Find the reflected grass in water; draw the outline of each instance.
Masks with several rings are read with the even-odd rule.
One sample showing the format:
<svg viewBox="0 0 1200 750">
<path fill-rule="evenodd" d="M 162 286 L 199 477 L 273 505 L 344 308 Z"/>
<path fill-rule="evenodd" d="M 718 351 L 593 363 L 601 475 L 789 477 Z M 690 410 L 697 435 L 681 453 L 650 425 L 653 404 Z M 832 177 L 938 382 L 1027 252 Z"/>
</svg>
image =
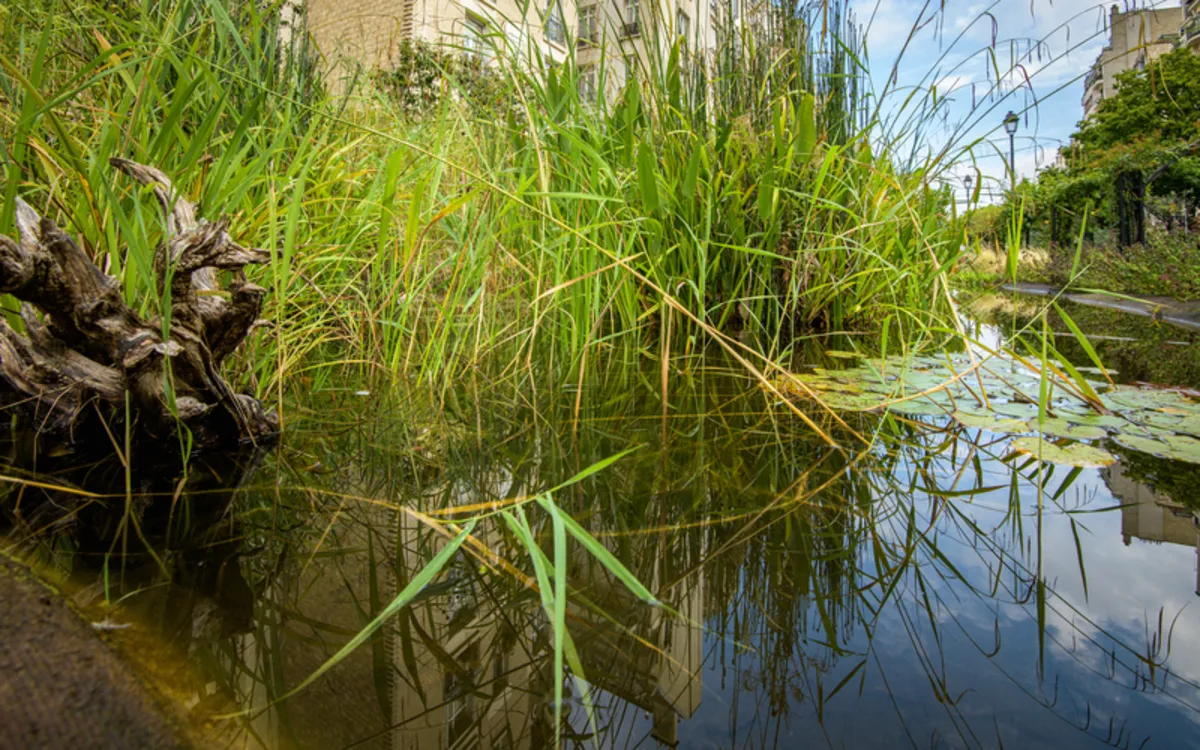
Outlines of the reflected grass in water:
<svg viewBox="0 0 1200 750">
<path fill-rule="evenodd" d="M 94 587 L 108 564 L 113 620 L 135 620 L 189 659 L 198 715 L 249 714 L 221 725 L 233 742 L 272 747 L 447 747 L 475 736 L 484 747 L 582 744 L 595 731 L 608 746 L 627 747 L 648 740 L 786 747 L 824 734 L 833 744 L 887 745 L 906 733 L 916 745 L 932 734 L 960 744 L 1078 743 L 1085 734 L 1135 747 L 1147 736 L 1186 739 L 1197 707 L 1196 670 L 1173 649 L 1190 620 L 1170 599 L 1108 619 L 1091 607 L 1111 594 L 1089 568 L 1123 550 L 1109 520 L 1122 513 L 1102 474 L 1010 460 L 1007 440 L 934 417 L 853 415 L 854 429 L 881 437 L 871 448 L 849 454 L 815 440 L 787 414 L 754 408 L 762 392 L 713 363 L 673 390 L 666 420 L 653 373 L 642 387 L 592 385 L 577 420 L 571 390 L 502 402 L 465 393 L 440 416 L 387 408 L 386 398 L 352 399 L 322 421 L 303 421 L 226 496 L 195 483 L 237 474 L 195 464 L 186 490 L 172 502 L 175 475 L 139 482 L 134 513 L 161 566 L 131 537 L 117 544 L 118 523 L 84 522 L 84 512 L 124 513 L 124 505 L 65 506 L 62 495 L 28 486 L 4 500 L 5 524 L 23 551 Z M 631 444 L 643 446 L 613 465 L 554 493 L 557 506 L 602 543 L 665 606 L 649 607 L 580 544 L 556 553 L 553 515 L 527 507 L 528 533 L 549 560 L 544 589 L 567 592 L 560 611 L 591 697 L 591 723 L 577 684 L 554 666 L 556 609 L 527 584 L 539 578 L 526 546 L 499 517 L 516 499 L 532 499 Z M 478 515 L 476 556 L 460 554 L 384 626 L 302 692 L 281 700 L 339 651 L 409 585 L 466 518 Z M 96 491 L 103 474 L 93 469 L 53 479 Z M 1142 576 L 1185 570 L 1159 556 L 1136 567 Z"/>
</svg>

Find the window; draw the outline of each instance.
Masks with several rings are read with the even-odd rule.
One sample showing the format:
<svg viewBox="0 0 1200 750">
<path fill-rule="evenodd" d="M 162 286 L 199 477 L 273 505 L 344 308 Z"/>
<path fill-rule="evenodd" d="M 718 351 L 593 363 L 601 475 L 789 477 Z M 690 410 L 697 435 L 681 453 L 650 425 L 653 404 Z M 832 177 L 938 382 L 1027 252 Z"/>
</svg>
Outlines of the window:
<svg viewBox="0 0 1200 750">
<path fill-rule="evenodd" d="M 640 33 L 639 17 L 640 18 L 639 0 L 625 0 L 624 14 L 625 34 L 628 36 L 633 36 Z"/>
<path fill-rule="evenodd" d="M 472 16 L 467 16 L 464 23 L 462 44 L 467 57 L 486 63 L 490 57 L 488 43 L 486 37 L 487 32 L 484 22 Z"/>
<path fill-rule="evenodd" d="M 464 683 L 461 677 L 453 672 L 449 672 L 444 675 L 443 682 L 443 694 L 445 702 L 445 722 L 447 746 L 453 746 L 468 734 L 475 722 L 474 709 L 470 686 Z"/>
<path fill-rule="evenodd" d="M 473 732 L 476 724 L 477 707 L 474 699 L 475 683 L 478 676 L 479 656 L 478 642 L 474 642 L 460 652 L 455 658 L 459 671 L 446 671 L 443 676 L 443 699 L 445 703 L 445 711 L 446 747 L 453 747 Z"/>
<path fill-rule="evenodd" d="M 584 6 L 579 9 L 579 19 L 578 40 L 596 44 L 599 40 L 598 15 L 597 5 L 592 5 Z"/>
<path fill-rule="evenodd" d="M 592 104 L 596 102 L 597 89 L 596 88 L 596 71 L 595 66 L 588 66 L 579 68 L 578 79 L 578 89 L 581 101 L 587 104 Z"/>
<path fill-rule="evenodd" d="M 559 0 L 550 0 L 550 4 L 547 10 L 547 15 L 545 23 L 545 31 L 547 39 L 552 42 L 559 44 L 564 44 L 566 38 L 563 11 Z"/>
<path fill-rule="evenodd" d="M 740 14 L 740 0 L 730 0 L 731 16 L 732 19 L 737 19 Z"/>
<path fill-rule="evenodd" d="M 677 8 L 676 23 L 676 34 L 684 39 L 685 46 L 689 38 L 689 16 L 684 12 L 682 8 Z"/>
</svg>

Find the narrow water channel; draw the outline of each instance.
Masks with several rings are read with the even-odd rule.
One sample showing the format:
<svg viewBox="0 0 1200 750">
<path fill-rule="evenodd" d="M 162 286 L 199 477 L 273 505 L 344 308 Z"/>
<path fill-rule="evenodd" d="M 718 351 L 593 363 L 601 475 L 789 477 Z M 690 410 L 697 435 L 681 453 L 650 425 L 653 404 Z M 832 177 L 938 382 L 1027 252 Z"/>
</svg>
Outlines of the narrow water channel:
<svg viewBox="0 0 1200 750">
<path fill-rule="evenodd" d="M 592 720 L 569 678 L 564 745 L 619 748 L 982 747 L 1200 747 L 1200 609 L 1197 605 L 1197 467 L 1111 447 L 1121 460 L 1109 468 L 1074 470 L 1007 456 L 1007 438 L 931 416 L 896 421 L 870 450 L 833 450 L 771 401 L 732 364 L 717 358 L 683 360 L 664 407 L 656 367 L 602 370 L 583 385 L 495 399 L 464 387 L 435 409 L 358 390 L 314 393 L 289 424 L 285 445 L 267 453 L 194 461 L 187 483 L 152 466 L 135 467 L 127 501 L 119 460 L 73 465 L 68 457 L 41 460 L 38 481 L 109 494 L 116 499 L 14 484 L 0 502 L 0 525 L 14 551 L 63 576 L 76 601 L 92 612 L 102 601 L 120 602 L 105 614 L 133 644 L 156 643 L 152 673 L 187 710 L 207 743 L 238 748 L 540 748 L 554 746 L 552 628 L 529 581 L 528 555 L 495 517 L 481 521 L 474 534 L 507 564 L 491 566 L 465 553 L 369 641 L 304 690 L 279 700 L 334 654 L 405 586 L 446 541 L 423 519 L 452 520 L 452 510 L 546 491 L 595 463 L 635 446 L 631 454 L 555 494 L 556 503 L 624 563 L 664 604 L 645 605 L 579 544 L 570 547 L 568 625 L 594 705 Z M 1099 344 L 1130 379 L 1200 387 L 1200 359 L 1186 333 L 1142 325 L 1135 337 L 1083 314 L 1078 319 L 1117 340 Z M 993 308 L 972 319 L 981 336 L 1003 336 L 1014 310 Z M 551 522 L 535 505 L 528 505 L 529 525 L 550 550 Z M 870 435 L 883 418 L 860 414 L 851 426 Z"/>
</svg>

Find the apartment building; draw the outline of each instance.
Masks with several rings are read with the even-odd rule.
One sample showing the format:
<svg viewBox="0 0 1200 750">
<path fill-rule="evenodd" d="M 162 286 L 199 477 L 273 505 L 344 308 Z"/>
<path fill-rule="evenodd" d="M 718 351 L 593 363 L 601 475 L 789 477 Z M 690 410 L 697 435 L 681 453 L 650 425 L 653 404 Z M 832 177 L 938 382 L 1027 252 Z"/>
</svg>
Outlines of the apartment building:
<svg viewBox="0 0 1200 750">
<path fill-rule="evenodd" d="M 1122 11 L 1114 4 L 1110 10 L 1108 26 L 1110 35 L 1109 42 L 1103 49 L 1085 78 L 1084 93 L 1082 101 L 1085 119 L 1093 114 L 1104 99 L 1113 95 L 1116 89 L 1116 76 L 1130 69 L 1141 69 L 1149 62 L 1171 51 L 1177 42 L 1184 19 L 1184 8 L 1180 6 L 1151 10 Z M 1189 7 L 1200 5 L 1200 0 L 1191 0 Z"/>
<path fill-rule="evenodd" d="M 662 61 L 679 37 L 690 52 L 702 52 L 715 47 L 717 9 L 731 6 L 711 0 L 530 0 L 527 5 L 515 0 L 357 0 L 289 0 L 281 11 L 286 35 L 305 30 L 317 44 L 335 88 L 360 67 L 386 69 L 396 58 L 404 40 L 422 40 L 459 49 L 490 64 L 503 48 L 513 59 L 561 64 L 573 54 L 580 69 L 579 85 L 582 95 L 594 99 L 602 95 L 611 100 L 638 71 L 647 69 L 655 55 Z M 736 20 L 738 6 L 735 2 L 732 13 Z"/>
<path fill-rule="evenodd" d="M 1200 54 L 1200 0 L 1184 0 L 1184 13 L 1183 22 L 1179 31 L 1179 45 L 1189 47 L 1192 52 Z"/>
</svg>

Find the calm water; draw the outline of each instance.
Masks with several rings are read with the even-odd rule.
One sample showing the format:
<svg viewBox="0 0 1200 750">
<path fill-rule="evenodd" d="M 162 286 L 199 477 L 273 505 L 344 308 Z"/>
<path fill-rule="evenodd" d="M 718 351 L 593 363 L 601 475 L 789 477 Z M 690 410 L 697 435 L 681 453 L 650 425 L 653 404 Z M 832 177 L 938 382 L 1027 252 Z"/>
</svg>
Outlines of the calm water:
<svg viewBox="0 0 1200 750">
<path fill-rule="evenodd" d="M 154 672 L 220 746 L 302 748 L 542 748 L 553 744 L 552 633 L 537 594 L 520 581 L 532 571 L 526 552 L 494 517 L 475 528 L 479 541 L 512 565 L 493 569 L 465 553 L 374 638 L 307 689 L 280 701 L 389 602 L 445 542 L 433 527 L 450 509 L 539 492 L 632 445 L 637 451 L 558 494 L 555 500 L 608 548 L 677 615 L 637 600 L 578 544 L 569 547 L 569 628 L 596 704 L 594 737 L 577 696 L 570 699 L 565 744 L 619 748 L 978 747 L 1200 747 L 1200 610 L 1197 599 L 1196 469 L 1125 452 L 1109 469 L 1073 471 L 1006 459 L 1006 439 L 936 419 L 902 422 L 865 415 L 850 425 L 887 438 L 866 450 L 840 434 L 844 452 L 826 446 L 734 369 L 715 359 L 682 361 L 664 410 L 656 369 L 616 369 L 575 387 L 503 395 L 459 389 L 442 405 L 341 391 L 317 391 L 292 418 L 284 445 L 261 455 L 197 461 L 185 486 L 159 466 L 134 467 L 132 497 L 98 502 L 81 495 L 29 487 L 7 490 L 0 518 L 18 551 L 67 576 L 84 606 L 120 600 L 108 619 L 136 623 L 124 636 L 134 648 L 153 644 Z M 100 492 L 123 492 L 125 472 L 114 459 L 79 467 L 65 457 L 40 462 L 41 479 Z M 526 515 L 550 555 L 550 521 L 536 504 Z"/>
</svg>

